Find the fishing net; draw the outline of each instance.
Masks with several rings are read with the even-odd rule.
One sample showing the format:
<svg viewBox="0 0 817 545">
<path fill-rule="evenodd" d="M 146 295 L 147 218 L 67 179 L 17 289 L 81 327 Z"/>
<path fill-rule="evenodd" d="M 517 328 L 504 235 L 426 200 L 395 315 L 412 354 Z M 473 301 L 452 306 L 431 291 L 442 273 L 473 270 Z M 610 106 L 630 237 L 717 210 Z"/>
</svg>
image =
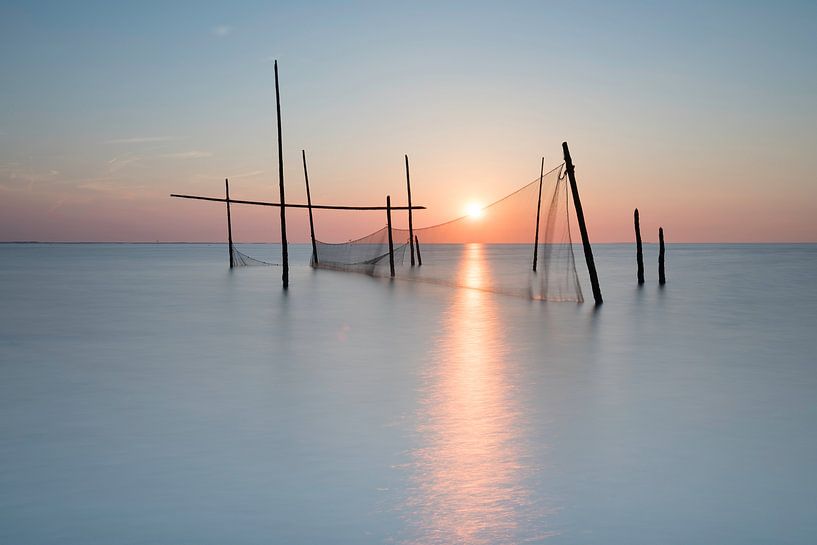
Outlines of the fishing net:
<svg viewBox="0 0 817 545">
<path fill-rule="evenodd" d="M 282 241 L 280 221 L 280 208 L 250 205 L 242 203 L 230 202 L 230 220 L 233 242 L 231 257 L 233 267 L 281 266 L 282 262 Z M 289 208 L 286 213 L 288 230 L 295 235 L 290 234 L 290 240 L 295 239 L 308 228 L 305 209 Z M 290 245 L 289 250 L 291 255 L 294 248 Z M 235 198 L 241 198 L 241 194 Z"/>
<path fill-rule="evenodd" d="M 277 263 L 274 263 L 254 258 L 240 251 L 233 245 L 232 252 L 232 266 L 235 267 L 258 266 L 277 266 L 281 264 Z"/>
<path fill-rule="evenodd" d="M 447 222 L 412 230 L 417 240 L 410 240 L 409 229 L 392 228 L 396 279 L 476 289 L 540 300 L 582 302 L 583 298 L 576 269 L 570 229 L 568 184 L 561 165 L 507 196 L 487 206 L 474 208 L 469 214 Z M 316 255 L 312 259 L 312 267 L 365 273 L 374 276 L 390 276 L 388 228 L 383 227 L 360 239 L 338 244 L 317 242 Z M 401 222 L 405 212 L 393 213 L 393 222 Z M 414 224 L 422 220 L 419 211 L 414 211 Z M 320 232 L 319 217 L 316 221 L 316 231 Z M 406 253 L 410 254 L 409 263 L 405 258 Z M 536 256 L 536 266 L 534 271 L 534 252 Z"/>
<path fill-rule="evenodd" d="M 310 264 L 315 267 L 353 272 L 359 272 L 375 276 L 389 275 L 391 268 L 388 235 L 388 228 L 384 227 L 371 234 L 356 240 L 335 244 L 316 241 L 318 261 L 313 254 Z M 408 234 L 399 239 L 393 239 L 394 268 L 402 267 L 408 243 Z M 396 230 L 392 229 L 393 236 L 397 235 Z"/>
</svg>

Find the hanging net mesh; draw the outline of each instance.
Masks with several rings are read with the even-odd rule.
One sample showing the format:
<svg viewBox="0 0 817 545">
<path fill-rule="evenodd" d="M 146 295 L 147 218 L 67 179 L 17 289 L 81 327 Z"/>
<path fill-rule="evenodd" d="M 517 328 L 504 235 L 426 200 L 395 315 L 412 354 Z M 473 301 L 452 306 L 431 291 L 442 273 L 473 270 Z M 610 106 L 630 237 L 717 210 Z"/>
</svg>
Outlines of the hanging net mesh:
<svg viewBox="0 0 817 545">
<path fill-rule="evenodd" d="M 234 267 L 280 266 L 282 262 L 282 256 L 280 220 L 280 208 L 275 208 L 249 205 L 232 202 L 231 207 L 231 224 L 233 239 L 242 242 L 234 242 L 232 249 L 232 262 Z M 290 240 L 303 238 L 303 233 L 308 231 L 307 210 L 292 208 L 288 208 L 286 212 L 286 219 L 290 235 Z M 293 248 L 290 244 L 290 254 L 296 253 Z M 291 262 L 295 261 L 291 255 Z"/>
<path fill-rule="evenodd" d="M 276 266 L 280 264 L 276 263 L 273 263 L 254 258 L 240 251 L 233 245 L 232 252 L 232 263 L 234 267 L 259 266 Z"/>
<path fill-rule="evenodd" d="M 313 255 L 311 263 L 313 267 L 354 272 L 359 272 L 375 276 L 389 275 L 391 266 L 389 253 L 388 228 L 384 227 L 371 234 L 353 241 L 335 244 L 316 241 L 317 254 L 319 258 L 316 263 Z M 408 235 L 398 239 L 393 239 L 393 251 L 395 268 L 402 267 L 408 245 Z M 398 235 L 397 231 L 392 229 L 393 236 Z"/>
<path fill-rule="evenodd" d="M 392 228 L 395 274 L 397 279 L 476 289 L 540 300 L 582 302 L 583 298 L 576 269 L 570 229 L 568 185 L 562 165 L 544 175 L 540 184 L 539 177 L 502 199 L 457 219 L 436 225 L 413 229 L 416 241 L 410 240 L 409 229 Z M 317 255 L 312 258 L 312 267 L 365 273 L 374 276 L 390 276 L 388 228 L 384 227 L 362 238 L 339 244 L 317 242 Z M 541 207 L 539 211 L 538 245 L 533 245 L 537 235 L 537 210 L 541 190 Z M 392 211 L 393 223 L 406 213 Z M 414 211 L 414 222 L 421 220 L 419 211 Z M 316 231 L 320 232 L 320 215 L 316 219 Z M 536 246 L 536 272 L 532 268 Z"/>
</svg>

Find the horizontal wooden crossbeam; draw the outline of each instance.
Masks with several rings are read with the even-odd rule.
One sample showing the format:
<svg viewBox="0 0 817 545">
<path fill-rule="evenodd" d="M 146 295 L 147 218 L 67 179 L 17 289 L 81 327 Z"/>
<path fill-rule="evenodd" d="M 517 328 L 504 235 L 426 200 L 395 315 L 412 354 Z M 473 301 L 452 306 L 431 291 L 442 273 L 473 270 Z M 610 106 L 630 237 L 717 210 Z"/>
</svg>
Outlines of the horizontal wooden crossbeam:
<svg viewBox="0 0 817 545">
<path fill-rule="evenodd" d="M 171 194 L 170 197 L 179 198 L 201 200 L 215 202 L 227 202 L 237 204 L 243 204 L 276 207 L 281 207 L 281 203 L 232 199 L 199 196 L 178 194 Z M 284 208 L 304 208 L 334 210 L 386 210 L 387 206 L 355 206 L 333 205 L 321 205 L 295 204 L 285 203 Z M 391 210 L 411 210 L 426 209 L 426 206 L 392 206 Z"/>
</svg>

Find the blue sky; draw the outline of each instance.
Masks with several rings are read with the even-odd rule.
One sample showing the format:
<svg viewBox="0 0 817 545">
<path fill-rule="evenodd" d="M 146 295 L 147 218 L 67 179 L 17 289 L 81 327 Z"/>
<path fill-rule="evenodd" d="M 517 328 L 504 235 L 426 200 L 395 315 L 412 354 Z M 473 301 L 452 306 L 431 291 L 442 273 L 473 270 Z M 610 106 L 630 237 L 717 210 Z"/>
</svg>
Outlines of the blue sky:
<svg viewBox="0 0 817 545">
<path fill-rule="evenodd" d="M 273 57 L 280 60 L 288 189 L 296 201 L 302 197 L 299 149 L 308 150 L 317 200 L 368 204 L 388 193 L 402 196 L 402 154 L 411 155 L 417 198 L 430 207 L 429 222 L 461 213 L 462 202 L 499 197 L 535 177 L 540 155 L 557 164 L 562 140 L 569 140 L 578 166 L 594 239 L 608 241 L 628 239 L 632 207 L 639 206 L 649 228 L 661 221 L 678 240 L 817 240 L 817 2 L 687 2 L 335 3 L 237 2 L 228 4 L 79 2 L 3 3 L 0 13 L 0 240 L 213 240 L 223 237 L 218 211 L 201 212 L 165 197 L 172 191 L 219 194 L 223 178 L 232 177 L 238 196 L 273 198 L 276 179 Z M 266 221 L 247 212 L 246 238 L 265 238 Z"/>
</svg>

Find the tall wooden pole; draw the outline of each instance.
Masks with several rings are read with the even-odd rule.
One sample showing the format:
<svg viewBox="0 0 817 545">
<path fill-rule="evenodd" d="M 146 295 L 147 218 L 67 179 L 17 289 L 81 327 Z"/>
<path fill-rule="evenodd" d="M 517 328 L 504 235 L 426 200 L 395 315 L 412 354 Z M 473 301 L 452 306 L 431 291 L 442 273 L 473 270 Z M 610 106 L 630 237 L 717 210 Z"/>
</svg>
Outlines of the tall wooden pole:
<svg viewBox="0 0 817 545">
<path fill-rule="evenodd" d="M 277 59 L 274 63 L 276 101 L 277 123 L 278 151 L 279 175 L 280 209 L 282 256 L 282 283 L 284 289 L 288 289 L 289 279 L 288 256 L 288 250 L 286 228 L 286 214 L 283 159 L 282 144 L 281 111 L 280 100 L 279 81 Z"/>
<path fill-rule="evenodd" d="M 414 244 L 412 207 L 411 190 L 410 182 L 409 161 L 408 157 L 406 154 L 405 157 L 406 177 L 407 183 L 408 207 L 409 242 L 410 244 L 411 267 L 415 265 L 415 253 Z"/>
<path fill-rule="evenodd" d="M 663 286 L 666 282 L 665 273 L 665 255 L 664 232 L 662 226 L 659 230 L 659 284 Z"/>
<path fill-rule="evenodd" d="M 636 238 L 637 254 L 637 280 L 639 285 L 643 285 L 645 281 L 644 278 L 644 272 L 643 255 L 639 213 L 637 207 L 634 211 L 634 225 Z"/>
<path fill-rule="evenodd" d="M 388 240 L 389 252 L 390 274 L 391 278 L 395 276 L 394 254 L 393 243 L 392 229 L 390 196 L 387 196 L 386 202 L 387 218 Z"/>
<path fill-rule="evenodd" d="M 538 197 L 536 221 L 535 242 L 534 247 L 533 266 L 533 270 L 535 273 L 537 269 L 538 247 L 539 240 L 540 220 L 541 201 L 543 180 L 545 158 L 542 157 L 541 164 Z"/>
<path fill-rule="evenodd" d="M 586 226 L 582 207 L 576 181 L 574 167 L 570 154 L 567 141 L 562 144 L 566 169 L 569 180 L 571 186 L 571 190 L 583 244 L 585 257 L 590 278 L 595 304 L 600 305 L 603 301 L 592 251 Z"/>
<path fill-rule="evenodd" d="M 420 249 L 419 240 L 416 234 L 414 238 L 414 239 L 416 251 L 417 253 L 418 266 L 422 266 L 422 259 Z"/>
<path fill-rule="evenodd" d="M 307 166 L 305 154 L 305 150 L 302 150 L 302 154 L 306 189 L 308 208 L 309 219 L 312 248 L 312 260 L 314 265 L 318 265 L 318 259 L 313 217 L 312 205 Z"/>
<path fill-rule="evenodd" d="M 232 238 L 231 223 L 230 196 L 229 198 L 229 184 L 228 179 L 225 179 L 225 192 L 226 204 L 227 216 L 228 236 L 228 240 L 229 260 L 230 268 L 234 268 L 233 242 Z"/>
</svg>

